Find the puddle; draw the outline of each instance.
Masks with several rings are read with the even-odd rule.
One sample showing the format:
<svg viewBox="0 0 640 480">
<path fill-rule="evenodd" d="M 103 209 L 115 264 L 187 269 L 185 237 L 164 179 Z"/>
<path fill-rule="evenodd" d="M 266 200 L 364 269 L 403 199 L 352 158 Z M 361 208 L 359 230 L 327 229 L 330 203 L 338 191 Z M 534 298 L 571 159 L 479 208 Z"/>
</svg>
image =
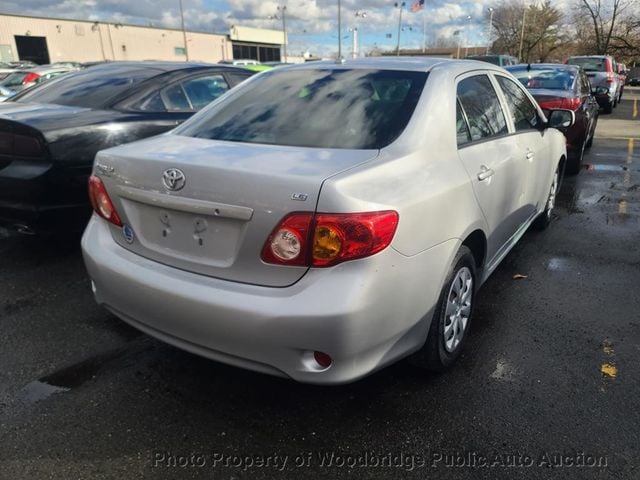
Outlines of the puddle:
<svg viewBox="0 0 640 480">
<path fill-rule="evenodd" d="M 78 387 L 95 378 L 101 369 L 111 362 L 125 355 L 129 351 L 125 348 L 120 348 L 85 360 L 54 372 L 28 384 L 19 391 L 16 395 L 16 400 L 21 403 L 30 405 L 48 398 L 55 394 L 66 392 Z"/>
<path fill-rule="evenodd" d="M 65 392 L 69 390 L 69 388 L 55 386 L 39 381 L 33 381 L 27 385 L 17 394 L 16 398 L 20 403 L 32 404 L 44 400 L 57 393 Z"/>
</svg>

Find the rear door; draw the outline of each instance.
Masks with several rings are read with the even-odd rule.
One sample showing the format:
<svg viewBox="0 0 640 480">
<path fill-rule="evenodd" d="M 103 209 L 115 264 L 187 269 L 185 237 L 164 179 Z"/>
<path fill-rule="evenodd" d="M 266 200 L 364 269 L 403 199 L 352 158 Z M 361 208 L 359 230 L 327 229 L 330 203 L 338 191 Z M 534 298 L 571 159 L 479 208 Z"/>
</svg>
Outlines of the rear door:
<svg viewBox="0 0 640 480">
<path fill-rule="evenodd" d="M 526 185 L 526 168 L 513 140 L 510 136 L 506 116 L 501 103 L 488 74 L 475 74 L 459 77 L 457 85 L 458 108 L 457 123 L 459 156 L 470 178 L 476 197 L 483 212 L 490 230 L 488 237 L 487 256 L 490 262 L 500 252 L 522 223 Z"/>
<path fill-rule="evenodd" d="M 506 76 L 496 74 L 495 78 L 501 91 L 509 113 L 514 132 L 512 138 L 515 149 L 514 154 L 516 163 L 522 166 L 526 177 L 524 194 L 525 204 L 525 209 L 521 218 L 522 223 L 526 221 L 539 210 L 540 202 L 544 200 L 548 185 L 546 172 L 541 172 L 541 168 L 546 168 L 547 160 L 550 154 L 547 144 L 544 140 L 544 130 L 540 128 L 541 120 L 536 107 L 519 84 Z"/>
</svg>

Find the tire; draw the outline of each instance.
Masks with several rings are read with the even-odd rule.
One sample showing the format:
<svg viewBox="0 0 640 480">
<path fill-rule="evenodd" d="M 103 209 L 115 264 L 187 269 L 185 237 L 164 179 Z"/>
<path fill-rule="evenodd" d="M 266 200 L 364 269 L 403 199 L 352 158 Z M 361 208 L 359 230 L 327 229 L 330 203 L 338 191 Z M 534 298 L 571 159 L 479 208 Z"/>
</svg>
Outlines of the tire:
<svg viewBox="0 0 640 480">
<path fill-rule="evenodd" d="M 472 317 L 476 291 L 476 271 L 475 260 L 469 248 L 461 246 L 453 261 L 440 294 L 425 344 L 411 359 L 412 363 L 435 372 L 444 371 L 452 365 L 460 355 L 468 333 Z"/>
<path fill-rule="evenodd" d="M 598 118 L 596 117 L 594 124 L 592 128 L 591 134 L 585 146 L 586 149 L 590 149 L 592 147 L 596 129 L 597 127 Z"/>
<path fill-rule="evenodd" d="M 582 146 L 577 156 L 569 157 L 566 164 L 565 173 L 568 175 L 577 175 L 582 168 L 584 156 L 585 151 L 587 142 L 583 141 Z"/>
<path fill-rule="evenodd" d="M 560 167 L 558 166 L 554 175 L 545 207 L 545 209 L 536 219 L 533 224 L 536 229 L 541 230 L 545 230 L 551 224 L 552 213 L 555 206 L 555 202 L 560 180 Z"/>
</svg>

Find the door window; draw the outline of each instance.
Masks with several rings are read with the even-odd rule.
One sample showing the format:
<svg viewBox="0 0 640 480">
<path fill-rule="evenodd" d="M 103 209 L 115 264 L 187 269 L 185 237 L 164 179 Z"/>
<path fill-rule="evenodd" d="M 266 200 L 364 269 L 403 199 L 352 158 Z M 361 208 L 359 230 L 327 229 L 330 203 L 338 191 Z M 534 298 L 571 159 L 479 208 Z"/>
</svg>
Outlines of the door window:
<svg viewBox="0 0 640 480">
<path fill-rule="evenodd" d="M 465 118 L 459 102 L 456 102 L 456 110 L 457 108 L 456 117 L 457 143 L 459 147 L 471 141 L 471 138 L 467 122 Z"/>
<path fill-rule="evenodd" d="M 458 98 L 463 109 L 466 114 L 471 138 L 472 141 L 482 140 L 491 137 L 507 134 L 508 130 L 504 113 L 496 93 L 487 75 L 479 75 L 464 79 L 458 84 L 457 91 Z"/>
<path fill-rule="evenodd" d="M 198 111 L 229 90 L 229 86 L 222 75 L 209 75 L 211 76 L 199 77 L 185 81 L 182 85 L 191 105 L 193 110 Z"/>
<path fill-rule="evenodd" d="M 539 122 L 537 110 L 536 108 L 527 96 L 517 84 L 511 80 L 505 77 L 497 76 L 498 82 L 505 96 L 506 101 L 511 114 L 516 131 L 522 131 L 536 128 Z"/>
</svg>

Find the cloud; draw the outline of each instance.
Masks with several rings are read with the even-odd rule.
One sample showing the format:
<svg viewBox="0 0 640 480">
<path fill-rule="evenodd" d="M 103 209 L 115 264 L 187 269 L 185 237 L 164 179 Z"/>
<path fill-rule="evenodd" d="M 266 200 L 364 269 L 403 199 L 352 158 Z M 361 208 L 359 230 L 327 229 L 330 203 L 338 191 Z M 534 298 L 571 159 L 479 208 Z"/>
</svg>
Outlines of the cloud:
<svg viewBox="0 0 640 480">
<path fill-rule="evenodd" d="M 314 53 L 324 54 L 337 50 L 337 0 L 183 0 L 186 27 L 191 30 L 227 33 L 232 24 L 274 29 L 282 28 L 280 6 L 286 5 L 286 18 L 291 53 L 310 50 Z M 177 28 L 181 26 L 178 0 L 3 0 L 3 11 L 8 13 L 65 18 L 85 19 Z M 421 46 L 422 40 L 423 17 L 425 21 L 427 40 L 433 40 L 439 37 L 451 37 L 456 30 L 462 30 L 464 39 L 468 35 L 471 44 L 482 44 L 486 41 L 487 21 L 487 8 L 498 0 L 488 0 L 455 2 L 438 0 L 426 0 L 426 13 L 411 13 L 409 9 L 412 2 L 405 0 L 401 34 L 402 46 Z M 364 48 L 396 48 L 399 10 L 394 7 L 392 0 L 342 0 L 342 36 L 350 37 L 349 28 L 358 28 Z M 556 0 L 554 6 L 561 7 L 569 4 L 570 0 Z M 356 17 L 358 11 L 366 11 L 366 18 Z M 350 48 L 350 41 L 348 37 L 344 41 L 346 49 Z M 466 20 L 468 15 L 472 16 L 471 21 Z"/>
</svg>

